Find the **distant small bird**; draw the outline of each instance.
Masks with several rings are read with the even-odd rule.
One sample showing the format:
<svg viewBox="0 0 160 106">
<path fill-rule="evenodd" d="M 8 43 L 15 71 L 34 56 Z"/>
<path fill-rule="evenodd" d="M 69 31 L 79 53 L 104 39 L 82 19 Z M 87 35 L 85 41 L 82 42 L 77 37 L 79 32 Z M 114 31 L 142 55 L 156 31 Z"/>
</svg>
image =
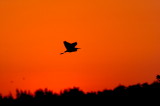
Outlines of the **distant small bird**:
<svg viewBox="0 0 160 106">
<path fill-rule="evenodd" d="M 14 81 L 10 81 L 10 83 L 14 83 Z"/>
<path fill-rule="evenodd" d="M 25 77 L 23 77 L 22 80 L 25 80 Z"/>
<path fill-rule="evenodd" d="M 76 43 L 78 42 L 70 43 L 66 41 L 63 42 L 66 49 L 67 50 L 62 53 L 59 54 L 63 54 L 67 52 L 73 52 L 78 51 L 76 50 L 81 48 L 76 48 L 74 47 L 78 44 Z"/>
</svg>

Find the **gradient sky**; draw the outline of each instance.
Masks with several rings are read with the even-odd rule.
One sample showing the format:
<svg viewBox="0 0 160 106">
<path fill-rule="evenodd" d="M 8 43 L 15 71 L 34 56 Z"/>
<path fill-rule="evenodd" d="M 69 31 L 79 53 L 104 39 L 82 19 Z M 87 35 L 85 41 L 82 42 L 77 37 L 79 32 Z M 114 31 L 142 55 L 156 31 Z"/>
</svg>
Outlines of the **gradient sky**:
<svg viewBox="0 0 160 106">
<path fill-rule="evenodd" d="M 0 0 L 0 80 L 0 93 L 6 96 L 10 92 L 14 93 L 16 88 L 24 90 L 29 90 L 34 91 L 40 88 L 47 88 L 57 92 L 66 88 L 70 88 L 74 86 L 79 87 L 86 92 L 106 89 L 112 89 L 120 84 L 128 86 L 128 85 L 147 82 L 150 83 L 154 81 L 157 74 L 160 74 L 160 0 Z M 71 53 L 67 53 L 63 55 L 58 54 L 65 50 L 63 43 L 64 40 L 71 42 L 77 41 L 78 43 L 77 47 L 83 48 L 77 52 Z"/>
</svg>

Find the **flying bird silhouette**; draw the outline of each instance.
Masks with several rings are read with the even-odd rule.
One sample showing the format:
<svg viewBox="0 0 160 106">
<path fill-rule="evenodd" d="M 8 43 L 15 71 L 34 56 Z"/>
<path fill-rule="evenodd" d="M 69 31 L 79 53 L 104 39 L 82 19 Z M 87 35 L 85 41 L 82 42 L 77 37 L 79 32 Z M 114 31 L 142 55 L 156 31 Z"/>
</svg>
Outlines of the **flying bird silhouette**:
<svg viewBox="0 0 160 106">
<path fill-rule="evenodd" d="M 81 48 L 76 48 L 74 47 L 78 44 L 76 43 L 78 42 L 70 43 L 66 41 L 63 42 L 66 49 L 67 50 L 62 53 L 59 54 L 63 54 L 67 52 L 73 52 L 78 51 L 76 50 Z"/>
</svg>

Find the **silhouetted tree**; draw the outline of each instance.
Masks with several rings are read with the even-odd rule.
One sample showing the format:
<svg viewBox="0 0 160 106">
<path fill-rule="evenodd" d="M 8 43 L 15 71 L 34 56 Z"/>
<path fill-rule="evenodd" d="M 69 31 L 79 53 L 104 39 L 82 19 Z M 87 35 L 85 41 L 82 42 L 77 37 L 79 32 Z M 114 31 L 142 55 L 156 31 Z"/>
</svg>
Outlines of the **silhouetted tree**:
<svg viewBox="0 0 160 106">
<path fill-rule="evenodd" d="M 33 103 L 33 97 L 29 91 L 27 92 L 28 91 L 24 91 L 16 90 L 16 104 L 29 104 Z"/>
<path fill-rule="evenodd" d="M 160 75 L 157 75 L 156 78 L 160 83 Z"/>
<path fill-rule="evenodd" d="M 113 90 L 114 94 L 114 96 L 126 96 L 126 87 L 122 85 L 120 85 Z"/>
<path fill-rule="evenodd" d="M 34 92 L 34 94 L 32 94 L 28 91 L 16 90 L 16 96 L 15 100 L 11 94 L 8 96 L 2 97 L 4 96 L 0 95 L 0 106 L 9 106 L 7 105 L 13 106 L 37 105 L 43 105 L 47 106 L 62 105 L 65 103 L 65 105 L 90 105 L 94 105 L 96 104 L 101 105 L 99 104 L 108 105 L 127 105 L 127 106 L 131 104 L 137 105 L 139 105 L 139 103 L 142 103 L 142 105 L 147 105 L 149 101 L 155 101 L 151 103 L 153 104 L 151 105 L 158 103 L 160 98 L 160 82 L 158 81 L 156 81 L 150 84 L 146 83 L 140 84 L 131 85 L 127 87 L 127 86 L 120 85 L 116 87 L 116 88 L 112 90 L 108 90 L 106 89 L 102 91 L 94 92 L 89 92 L 85 93 L 77 87 L 69 88 L 71 89 L 66 89 L 59 94 L 54 93 L 51 91 L 47 89 L 41 90 L 43 89 L 39 89 Z M 130 104 L 128 104 L 126 103 L 129 102 Z"/>
</svg>

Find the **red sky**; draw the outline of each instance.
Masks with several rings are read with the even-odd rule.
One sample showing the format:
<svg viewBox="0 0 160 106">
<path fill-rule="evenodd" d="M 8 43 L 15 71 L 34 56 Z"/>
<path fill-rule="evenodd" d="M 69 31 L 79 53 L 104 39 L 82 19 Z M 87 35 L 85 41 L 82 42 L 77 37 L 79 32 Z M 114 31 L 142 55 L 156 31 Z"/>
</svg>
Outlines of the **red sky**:
<svg viewBox="0 0 160 106">
<path fill-rule="evenodd" d="M 154 81 L 157 74 L 160 74 L 160 20 L 160 1 L 156 0 L 79 0 L 1 0 L 0 3 L 0 67 L 0 93 L 6 96 L 10 92 L 14 93 L 16 89 L 29 90 L 34 91 L 40 88 L 47 88 L 57 92 L 66 88 L 70 88 L 74 86 L 79 87 L 86 92 L 106 89 L 111 89 L 121 84 L 127 86 L 133 84 L 146 82 L 150 83 Z M 67 53 L 63 55 L 58 54 L 65 50 L 63 43 L 64 40 L 71 42 L 77 41 L 78 43 L 77 47 L 83 48 L 77 52 L 71 53 Z"/>
</svg>

